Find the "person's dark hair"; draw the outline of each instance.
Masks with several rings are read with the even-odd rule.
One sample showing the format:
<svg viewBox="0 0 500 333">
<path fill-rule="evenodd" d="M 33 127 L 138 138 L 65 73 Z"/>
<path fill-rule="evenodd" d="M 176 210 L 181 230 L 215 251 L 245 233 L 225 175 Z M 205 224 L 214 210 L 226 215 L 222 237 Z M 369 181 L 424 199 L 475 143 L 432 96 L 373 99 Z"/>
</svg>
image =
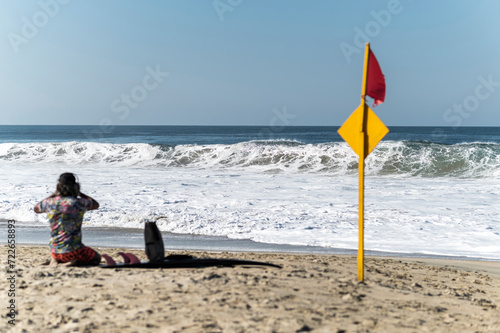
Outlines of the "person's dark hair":
<svg viewBox="0 0 500 333">
<path fill-rule="evenodd" d="M 57 185 L 57 191 L 59 195 L 64 196 L 72 196 L 77 197 L 79 194 L 79 183 L 77 183 L 74 174 L 70 173 L 64 173 L 60 175 Z"/>
</svg>

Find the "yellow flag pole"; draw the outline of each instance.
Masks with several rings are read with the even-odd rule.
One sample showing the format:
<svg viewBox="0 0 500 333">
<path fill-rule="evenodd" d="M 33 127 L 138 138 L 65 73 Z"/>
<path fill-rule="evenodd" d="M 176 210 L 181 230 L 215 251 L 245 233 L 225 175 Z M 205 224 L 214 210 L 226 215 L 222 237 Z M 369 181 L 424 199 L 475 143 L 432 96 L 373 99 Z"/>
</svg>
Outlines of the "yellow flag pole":
<svg viewBox="0 0 500 333">
<path fill-rule="evenodd" d="M 359 157 L 358 167 L 359 177 L 359 238 L 358 261 L 358 280 L 363 282 L 364 276 L 364 208 L 364 165 L 366 157 L 377 144 L 389 131 L 388 129 L 370 108 L 366 105 L 366 100 L 368 73 L 369 58 L 371 50 L 368 42 L 366 47 L 363 76 L 361 103 L 338 130 L 340 135 L 351 147 Z"/>
<path fill-rule="evenodd" d="M 367 114 L 368 112 L 365 97 L 366 97 L 368 61 L 370 48 L 369 43 L 366 43 L 363 76 L 361 102 L 363 106 L 363 118 L 361 123 L 360 136 L 361 134 L 362 153 L 359 157 L 358 167 L 359 179 L 359 219 L 358 223 L 359 233 L 358 256 L 358 281 L 364 281 L 364 163 L 367 152 L 367 140 L 366 132 Z"/>
</svg>

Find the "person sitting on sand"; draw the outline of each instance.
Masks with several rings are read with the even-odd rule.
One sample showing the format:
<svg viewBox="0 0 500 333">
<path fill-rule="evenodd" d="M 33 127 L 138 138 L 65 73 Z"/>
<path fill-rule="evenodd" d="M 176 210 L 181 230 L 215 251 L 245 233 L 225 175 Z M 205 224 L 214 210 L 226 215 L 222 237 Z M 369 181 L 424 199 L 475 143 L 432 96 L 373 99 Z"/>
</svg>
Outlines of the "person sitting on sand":
<svg viewBox="0 0 500 333">
<path fill-rule="evenodd" d="M 37 204 L 34 208 L 35 213 L 47 213 L 49 220 L 51 231 L 51 237 L 50 244 L 52 259 L 50 265 L 52 266 L 60 263 L 66 266 L 87 265 L 99 265 L 101 258 L 100 254 L 91 248 L 83 245 L 81 233 L 81 227 L 84 213 L 88 210 L 94 210 L 99 208 L 99 203 L 92 198 L 80 192 L 80 186 L 72 173 L 64 173 L 60 175 L 55 192 L 51 195 Z"/>
</svg>

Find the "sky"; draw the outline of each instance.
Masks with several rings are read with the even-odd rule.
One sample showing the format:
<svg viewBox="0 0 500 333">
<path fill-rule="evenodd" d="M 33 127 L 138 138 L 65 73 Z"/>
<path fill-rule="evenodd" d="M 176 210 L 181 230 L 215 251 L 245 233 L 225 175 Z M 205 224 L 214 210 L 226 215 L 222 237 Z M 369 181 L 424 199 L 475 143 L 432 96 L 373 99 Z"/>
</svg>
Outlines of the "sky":
<svg viewBox="0 0 500 333">
<path fill-rule="evenodd" d="M 500 0 L 367 0 L 363 1 L 281 0 L 153 0 L 149 1 L 115 0 L 56 0 L 22 1 L 0 0 L 0 95 L 1 125 L 189 125 L 340 126 L 360 103 L 365 42 L 369 42 L 386 78 L 386 101 L 373 109 L 386 126 L 500 126 Z"/>
</svg>

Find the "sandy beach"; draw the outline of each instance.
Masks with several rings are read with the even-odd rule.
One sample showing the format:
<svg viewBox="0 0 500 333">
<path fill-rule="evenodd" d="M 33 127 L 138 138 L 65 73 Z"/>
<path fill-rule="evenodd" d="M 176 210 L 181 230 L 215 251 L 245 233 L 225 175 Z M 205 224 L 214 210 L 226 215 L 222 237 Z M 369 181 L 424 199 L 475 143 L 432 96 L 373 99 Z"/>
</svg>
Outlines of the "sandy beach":
<svg viewBox="0 0 500 333">
<path fill-rule="evenodd" d="M 188 269 L 104 269 L 97 267 L 49 267 L 40 265 L 50 257 L 46 246 L 17 246 L 15 263 L 17 271 L 13 280 L 4 259 L 0 287 L 2 294 L 2 307 L 0 331 L 11 332 L 455 332 L 500 332 L 500 262 L 464 261 L 402 258 L 366 258 L 365 282 L 357 282 L 357 262 L 354 256 L 292 254 L 271 253 L 185 252 L 198 257 L 234 258 L 258 260 L 281 265 L 282 269 L 267 267 L 216 267 Z M 107 254 L 121 262 L 117 252 L 125 250 L 116 248 L 98 248 L 99 252 Z M 8 307 L 13 298 L 16 306 L 15 325 L 9 324 Z M 126 250 L 145 260 L 144 250 Z M 16 296 L 6 298 L 14 280 Z M 7 245 L 1 245 L 1 257 L 7 258 Z"/>
</svg>

